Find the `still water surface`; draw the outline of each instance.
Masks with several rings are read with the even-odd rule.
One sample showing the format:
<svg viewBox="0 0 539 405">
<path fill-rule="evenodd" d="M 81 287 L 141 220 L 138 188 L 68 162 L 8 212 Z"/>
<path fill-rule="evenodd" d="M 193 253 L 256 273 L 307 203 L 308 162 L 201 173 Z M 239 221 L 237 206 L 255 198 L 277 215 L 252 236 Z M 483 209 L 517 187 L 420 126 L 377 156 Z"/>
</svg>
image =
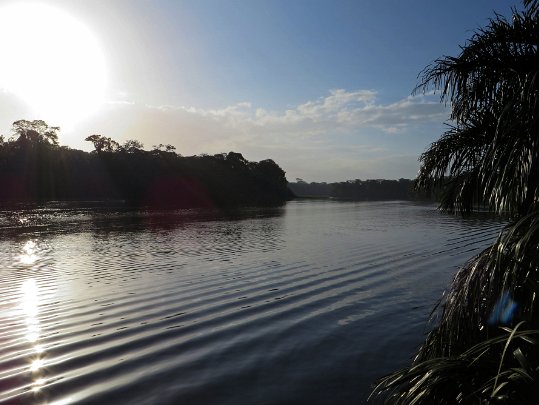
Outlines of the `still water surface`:
<svg viewBox="0 0 539 405">
<path fill-rule="evenodd" d="M 0 403 L 187 404 L 364 404 L 372 383 L 382 375 L 408 363 L 423 336 L 428 315 L 458 266 L 493 241 L 502 223 L 488 218 L 463 218 L 441 214 L 433 206 L 398 202 L 370 203 L 343 203 L 328 201 L 294 201 L 279 209 L 251 209 L 229 214 L 207 211 L 145 212 L 53 208 L 0 212 Z"/>
</svg>

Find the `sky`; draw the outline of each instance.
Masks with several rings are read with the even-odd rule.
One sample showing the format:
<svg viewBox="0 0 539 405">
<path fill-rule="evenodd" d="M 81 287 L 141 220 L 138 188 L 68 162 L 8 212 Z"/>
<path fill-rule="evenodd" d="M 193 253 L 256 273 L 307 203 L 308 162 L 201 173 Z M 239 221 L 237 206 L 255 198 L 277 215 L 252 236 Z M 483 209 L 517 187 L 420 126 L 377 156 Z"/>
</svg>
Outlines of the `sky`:
<svg viewBox="0 0 539 405">
<path fill-rule="evenodd" d="M 31 1 L 0 0 L 0 133 L 8 139 L 12 122 L 21 119 L 42 119 L 52 126 L 60 126 L 60 144 L 89 151 L 93 146 L 83 139 L 92 134 L 101 134 L 121 142 L 137 138 L 148 150 L 159 144 L 173 144 L 182 156 L 236 151 L 249 160 L 272 159 L 286 171 L 288 181 L 343 181 L 351 179 L 414 178 L 419 167 L 418 156 L 443 133 L 449 108 L 439 102 L 439 96 L 428 94 L 411 95 L 422 69 L 443 55 L 457 55 L 467 40 L 497 12 L 509 16 L 514 2 L 495 0 L 384 0 L 53 0 Z"/>
</svg>

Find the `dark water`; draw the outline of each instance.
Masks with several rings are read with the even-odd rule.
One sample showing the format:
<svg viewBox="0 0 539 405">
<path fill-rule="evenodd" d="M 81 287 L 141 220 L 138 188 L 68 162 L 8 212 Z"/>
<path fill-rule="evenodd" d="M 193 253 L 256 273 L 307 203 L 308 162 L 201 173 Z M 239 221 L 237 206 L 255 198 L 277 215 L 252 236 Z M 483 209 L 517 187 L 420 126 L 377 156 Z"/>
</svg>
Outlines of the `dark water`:
<svg viewBox="0 0 539 405">
<path fill-rule="evenodd" d="M 375 379 L 407 363 L 422 338 L 427 316 L 459 265 L 492 241 L 502 223 L 488 218 L 463 219 L 438 213 L 432 206 L 403 203 L 340 203 L 328 201 L 297 201 L 273 210 L 246 210 L 230 214 L 190 211 L 151 213 L 135 213 L 85 209 L 49 209 L 0 212 L 0 400 L 14 403 L 181 404 L 363 404 Z"/>
</svg>

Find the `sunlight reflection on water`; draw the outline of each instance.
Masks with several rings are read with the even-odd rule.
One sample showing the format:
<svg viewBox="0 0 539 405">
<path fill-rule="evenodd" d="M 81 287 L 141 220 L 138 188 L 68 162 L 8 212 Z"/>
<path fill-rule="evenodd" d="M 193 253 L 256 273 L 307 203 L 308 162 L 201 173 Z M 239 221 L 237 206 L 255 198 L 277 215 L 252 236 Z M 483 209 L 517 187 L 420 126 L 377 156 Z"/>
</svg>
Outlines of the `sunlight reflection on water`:
<svg viewBox="0 0 539 405">
<path fill-rule="evenodd" d="M 394 203 L 345 203 L 302 201 L 288 204 L 284 211 L 247 211 L 234 217 L 192 212 L 165 213 L 83 212 L 36 212 L 29 215 L 31 225 L 13 229 L 12 213 L 0 214 L 0 230 L 7 229 L 0 239 L 0 350 L 0 403 L 136 403 L 274 404 L 287 403 L 363 403 L 374 380 L 386 372 L 407 364 L 417 345 L 421 343 L 424 322 L 456 267 L 493 240 L 501 223 L 439 215 L 429 206 Z"/>
<path fill-rule="evenodd" d="M 40 332 L 38 315 L 39 311 L 39 290 L 36 282 L 34 278 L 24 281 L 21 288 L 22 292 L 22 296 L 21 307 L 24 313 L 27 327 L 27 332 L 26 339 L 30 342 L 36 342 L 39 338 L 39 330 Z"/>
<path fill-rule="evenodd" d="M 41 258 L 36 254 L 37 246 L 35 242 L 31 240 L 30 240 L 25 243 L 25 244 L 22 249 L 23 250 L 22 254 L 18 256 L 18 259 L 20 264 L 31 265 L 35 263 L 35 262 Z"/>
<path fill-rule="evenodd" d="M 30 278 L 23 282 L 21 287 L 22 295 L 20 306 L 24 314 L 26 326 L 26 333 L 25 338 L 32 346 L 32 352 L 28 360 L 29 364 L 29 370 L 31 374 L 31 388 L 33 392 L 37 393 L 45 383 L 44 375 L 45 353 L 44 347 L 39 342 L 41 330 L 39 318 L 39 311 L 40 297 L 39 288 L 34 278 Z M 24 250 L 30 246 L 34 247 L 35 245 L 32 241 L 32 244 L 26 243 Z"/>
</svg>

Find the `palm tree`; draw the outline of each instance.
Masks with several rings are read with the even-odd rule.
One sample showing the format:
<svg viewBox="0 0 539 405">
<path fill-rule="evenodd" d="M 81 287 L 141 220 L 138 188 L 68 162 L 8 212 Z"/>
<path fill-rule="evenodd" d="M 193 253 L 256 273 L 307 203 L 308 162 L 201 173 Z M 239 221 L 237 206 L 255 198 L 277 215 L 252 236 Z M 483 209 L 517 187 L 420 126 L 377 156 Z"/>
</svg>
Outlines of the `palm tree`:
<svg viewBox="0 0 539 405">
<path fill-rule="evenodd" d="M 539 243 L 539 0 L 524 0 L 524 8 L 521 12 L 514 9 L 511 21 L 497 14 L 487 26 L 476 32 L 456 57 L 447 56 L 437 60 L 423 71 L 416 92 L 433 90 L 441 95 L 441 101 L 452 106 L 449 129 L 420 156 L 421 167 L 416 182 L 417 188 L 428 189 L 440 187 L 444 190 L 440 208 L 452 212 L 468 213 L 481 206 L 509 218 L 510 222 L 494 244 L 466 263 L 456 275 L 450 288 L 432 314 L 438 323 L 428 335 L 411 366 L 382 379 L 373 392 L 385 395 L 387 403 L 409 404 L 468 403 L 529 403 L 536 401 L 539 382 Z"/>
</svg>

